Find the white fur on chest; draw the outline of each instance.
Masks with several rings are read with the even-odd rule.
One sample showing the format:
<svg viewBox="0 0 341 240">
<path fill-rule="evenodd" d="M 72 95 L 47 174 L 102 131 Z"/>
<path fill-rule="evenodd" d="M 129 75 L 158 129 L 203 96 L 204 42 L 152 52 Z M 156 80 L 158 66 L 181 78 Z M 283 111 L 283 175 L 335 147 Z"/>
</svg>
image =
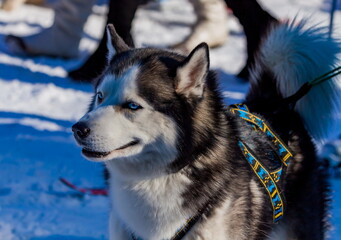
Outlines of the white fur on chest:
<svg viewBox="0 0 341 240">
<path fill-rule="evenodd" d="M 288 233 L 288 229 L 289 230 L 285 224 L 280 224 L 275 227 L 267 239 L 268 240 L 297 240 L 299 239 L 294 238 L 289 235 L 292 235 Z"/>
<path fill-rule="evenodd" d="M 112 209 L 112 218 L 117 217 L 120 222 L 127 227 L 128 231 L 132 231 L 138 236 L 144 239 L 153 240 L 157 240 L 171 238 L 176 232 L 186 221 L 191 215 L 182 209 L 183 200 L 181 195 L 188 180 L 186 177 L 177 174 L 175 175 L 170 175 L 151 180 L 146 180 L 132 183 L 123 182 L 114 178 L 110 179 L 110 189 Z"/>
<path fill-rule="evenodd" d="M 186 240 L 198 239 L 209 240 L 232 240 L 228 233 L 228 226 L 227 224 L 229 220 L 227 216 L 231 206 L 231 199 L 225 199 L 221 206 L 217 208 L 212 211 L 212 216 L 207 219 L 203 219 L 202 223 L 194 227 L 193 231 L 184 238 Z"/>
</svg>

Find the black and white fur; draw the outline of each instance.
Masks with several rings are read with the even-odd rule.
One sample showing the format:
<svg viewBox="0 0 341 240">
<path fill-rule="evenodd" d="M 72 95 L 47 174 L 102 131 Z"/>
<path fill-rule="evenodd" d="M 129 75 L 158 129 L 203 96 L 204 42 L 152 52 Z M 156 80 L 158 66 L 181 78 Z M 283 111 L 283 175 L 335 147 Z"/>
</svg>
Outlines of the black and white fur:
<svg viewBox="0 0 341 240">
<path fill-rule="evenodd" d="M 202 239 L 209 240 L 286 240 L 323 239 L 326 232 L 326 214 L 327 186 L 325 176 L 317 161 L 315 148 L 310 135 L 320 136 L 324 128 L 324 120 L 318 120 L 326 113 L 331 114 L 334 106 L 333 95 L 336 85 L 332 80 L 316 88 L 293 109 L 283 104 L 282 99 L 294 93 L 300 85 L 331 69 L 335 63 L 340 47 L 319 29 L 304 29 L 302 24 L 283 24 L 273 28 L 264 40 L 257 59 L 246 103 L 252 112 L 262 115 L 294 152 L 295 157 L 288 169 L 283 186 L 286 202 L 284 219 L 278 224 L 272 223 L 272 208 L 267 194 L 242 154 L 237 144 L 239 139 L 246 139 L 252 149 L 262 161 L 269 161 L 268 153 L 271 147 L 265 136 L 253 130 L 242 121 L 226 111 L 215 76 L 209 69 L 209 52 L 206 44 L 200 44 L 187 57 L 169 51 L 154 49 L 130 49 L 115 32 L 113 26 L 108 26 L 109 66 L 98 80 L 94 97 L 89 111 L 73 128 L 76 140 L 83 149 L 83 154 L 88 160 L 104 162 L 110 173 L 109 183 L 111 204 L 110 240 L 129 240 L 133 234 L 146 240 L 170 239 L 186 221 L 209 203 L 209 209 L 185 236 L 186 240 Z"/>
</svg>

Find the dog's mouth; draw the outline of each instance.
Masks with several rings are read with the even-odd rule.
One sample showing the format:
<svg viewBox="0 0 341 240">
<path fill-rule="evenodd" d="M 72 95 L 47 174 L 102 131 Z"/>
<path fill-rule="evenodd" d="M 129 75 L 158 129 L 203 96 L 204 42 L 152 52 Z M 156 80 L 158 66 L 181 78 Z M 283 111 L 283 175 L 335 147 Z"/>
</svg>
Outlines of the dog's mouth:
<svg viewBox="0 0 341 240">
<path fill-rule="evenodd" d="M 82 153 L 87 157 L 92 158 L 103 158 L 107 156 L 113 152 L 125 149 L 133 146 L 138 144 L 139 142 L 139 140 L 134 140 L 120 147 L 115 149 L 115 150 L 107 152 L 99 152 L 95 151 L 85 148 L 82 149 Z"/>
</svg>

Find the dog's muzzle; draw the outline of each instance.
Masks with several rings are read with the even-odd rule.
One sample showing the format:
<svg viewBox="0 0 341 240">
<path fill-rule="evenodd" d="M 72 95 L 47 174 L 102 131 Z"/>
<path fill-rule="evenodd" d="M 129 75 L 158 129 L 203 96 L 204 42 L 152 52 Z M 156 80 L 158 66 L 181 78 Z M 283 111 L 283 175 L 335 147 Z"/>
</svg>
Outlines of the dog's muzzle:
<svg viewBox="0 0 341 240">
<path fill-rule="evenodd" d="M 91 158 L 102 158 L 110 154 L 110 152 L 98 152 L 87 148 L 85 142 L 86 144 L 86 139 L 90 134 L 91 131 L 87 124 L 85 122 L 79 121 L 81 122 L 78 122 L 72 126 L 72 130 L 75 138 L 78 143 L 79 144 L 83 147 L 82 152 L 84 156 Z"/>
<path fill-rule="evenodd" d="M 78 144 L 82 146 L 82 152 L 84 156 L 93 159 L 103 158 L 115 151 L 121 151 L 131 147 L 139 144 L 141 140 L 137 138 L 133 138 L 130 142 L 121 146 L 110 151 L 106 151 L 102 152 L 97 151 L 92 147 L 87 144 L 88 137 L 90 136 L 91 130 L 85 121 L 81 121 L 79 122 L 78 122 L 72 126 L 72 130 L 74 135 L 74 137 L 78 143 Z"/>
</svg>

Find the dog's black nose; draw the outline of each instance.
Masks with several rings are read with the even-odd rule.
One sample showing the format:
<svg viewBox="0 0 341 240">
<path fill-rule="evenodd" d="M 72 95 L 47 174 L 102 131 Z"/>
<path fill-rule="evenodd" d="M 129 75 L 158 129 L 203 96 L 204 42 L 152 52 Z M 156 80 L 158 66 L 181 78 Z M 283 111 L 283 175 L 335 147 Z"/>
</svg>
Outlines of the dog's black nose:
<svg viewBox="0 0 341 240">
<path fill-rule="evenodd" d="M 77 135 L 79 138 L 83 139 L 87 137 L 90 133 L 90 128 L 88 128 L 88 126 L 83 122 L 78 122 L 72 126 L 72 130 L 76 136 Z"/>
</svg>

